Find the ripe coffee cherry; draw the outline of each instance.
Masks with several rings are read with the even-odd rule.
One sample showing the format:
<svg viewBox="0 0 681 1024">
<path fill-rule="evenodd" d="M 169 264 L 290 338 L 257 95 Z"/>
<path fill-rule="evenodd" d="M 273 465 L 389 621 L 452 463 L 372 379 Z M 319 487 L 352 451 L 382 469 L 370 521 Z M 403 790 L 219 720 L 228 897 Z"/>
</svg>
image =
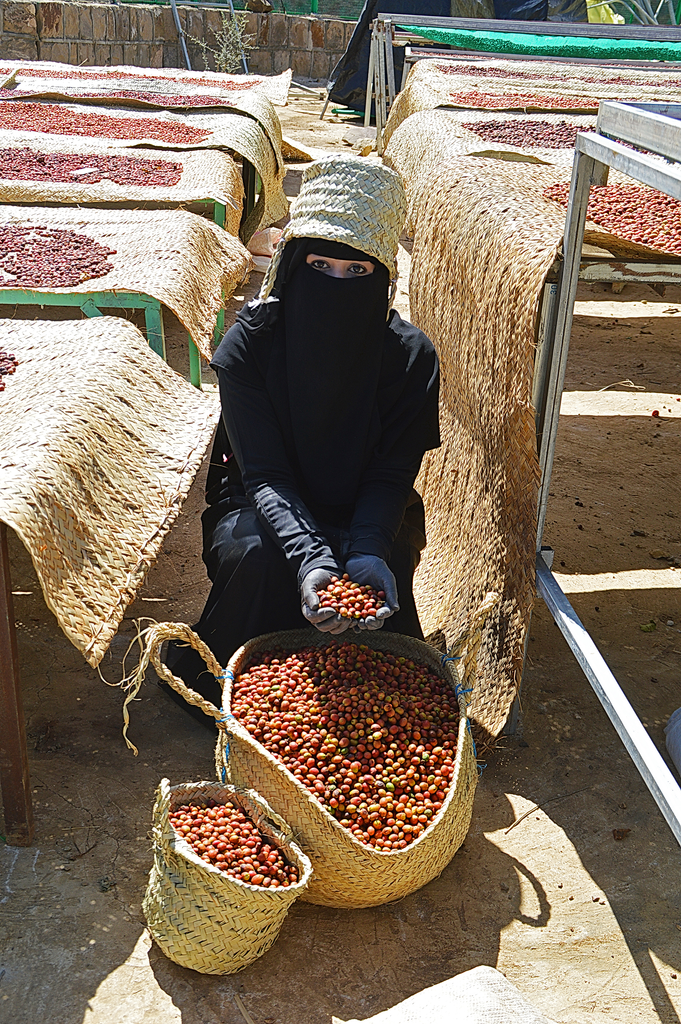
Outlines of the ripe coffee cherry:
<svg viewBox="0 0 681 1024">
<path fill-rule="evenodd" d="M 360 842 L 383 852 L 403 850 L 423 833 L 441 809 L 453 778 L 460 713 L 454 688 L 431 669 L 408 658 L 353 643 L 339 643 L 320 648 L 307 647 L 294 653 L 279 651 L 258 654 L 258 661 L 235 679 L 230 710 L 256 740 L 290 770 L 297 780 Z"/>
<path fill-rule="evenodd" d="M 320 600 L 320 608 L 331 608 L 343 618 L 349 618 L 361 621 L 370 616 L 375 616 L 377 610 L 385 604 L 385 593 L 368 586 L 361 586 L 351 581 L 347 573 L 340 578 L 333 576 L 329 585 L 318 593 Z"/>
<path fill-rule="evenodd" d="M 592 186 L 587 207 L 587 218 L 616 236 L 676 255 L 681 255 L 681 201 L 646 186 L 618 184 L 619 185 Z M 544 191 L 544 196 L 566 207 L 570 185 L 561 183 L 552 186 Z"/>
<path fill-rule="evenodd" d="M 178 836 L 186 840 L 198 856 L 205 862 L 218 868 L 227 875 L 253 885 L 269 888 L 285 888 L 298 881 L 298 869 L 287 861 L 283 853 L 274 842 L 261 834 L 253 822 L 243 810 L 230 804 L 219 804 L 211 800 L 204 806 L 192 804 L 179 806 L 170 815 L 170 822 Z"/>
</svg>

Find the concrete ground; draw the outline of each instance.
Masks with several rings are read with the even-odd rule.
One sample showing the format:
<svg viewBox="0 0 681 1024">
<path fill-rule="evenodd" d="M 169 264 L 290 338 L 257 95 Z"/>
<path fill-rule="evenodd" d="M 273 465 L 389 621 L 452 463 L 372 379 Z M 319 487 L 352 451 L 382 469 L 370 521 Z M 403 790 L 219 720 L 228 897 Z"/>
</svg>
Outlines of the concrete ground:
<svg viewBox="0 0 681 1024">
<path fill-rule="evenodd" d="M 105 685 L 64 637 L 43 601 L 29 557 L 14 539 L 12 571 L 36 820 L 36 841 L 30 850 L 0 846 L 0 1022 L 74 1024 L 330 1024 L 331 1017 L 363 1020 L 428 986 L 483 963 L 498 967 L 538 1009 L 561 1024 L 679 1024 L 681 1016 L 681 894 L 678 847 L 541 600 L 534 610 L 522 698 L 522 731 L 487 754 L 469 836 L 440 878 L 396 905 L 346 912 L 295 903 L 273 948 L 245 972 L 231 977 L 206 977 L 173 965 L 149 940 L 140 908 L 151 860 L 149 832 L 154 789 L 164 775 L 174 783 L 212 777 L 213 735 L 174 706 L 149 679 L 132 708 L 131 735 L 141 752 L 135 759 L 121 740 L 121 690 Z M 681 701 L 681 545 L 678 468 L 681 421 L 681 289 L 661 297 L 648 288 L 629 285 L 619 297 L 601 285 L 579 295 L 547 528 L 562 584 L 661 751 L 664 723 Z M 121 661 L 140 617 L 193 623 L 209 590 L 200 558 L 201 475 L 100 669 L 111 684 L 121 678 Z M 281 112 L 285 133 L 318 148 L 342 147 L 343 124 L 314 120 L 319 103 L 306 96 Z M 167 318 L 170 359 L 182 371 L 186 357 L 180 325 Z M 257 274 L 230 304 L 231 315 L 261 282 Z M 293 193 L 299 176 L 294 169 L 288 182 Z"/>
</svg>

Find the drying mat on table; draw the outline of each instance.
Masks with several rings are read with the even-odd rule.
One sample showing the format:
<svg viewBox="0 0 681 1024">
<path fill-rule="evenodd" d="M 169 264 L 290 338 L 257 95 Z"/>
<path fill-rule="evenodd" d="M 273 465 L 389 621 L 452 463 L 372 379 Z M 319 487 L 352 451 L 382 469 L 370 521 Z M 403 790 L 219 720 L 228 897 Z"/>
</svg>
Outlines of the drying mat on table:
<svg viewBox="0 0 681 1024">
<path fill-rule="evenodd" d="M 37 289 L 55 293 L 80 295 L 105 291 L 125 291 L 146 294 L 158 299 L 172 310 L 189 333 L 206 361 L 212 357 L 211 343 L 218 313 L 223 308 L 223 297 L 229 297 L 252 265 L 251 256 L 238 240 L 206 218 L 184 211 L 125 211 L 93 209 L 0 206 L 0 226 L 40 226 L 83 233 L 116 252 L 107 258 L 114 268 L 108 273 L 73 286 Z"/>
<path fill-rule="evenodd" d="M 191 114 L 185 115 L 77 104 L 20 102 L 0 103 L 0 148 L 7 131 L 11 131 L 14 138 L 39 139 L 54 135 L 73 140 L 82 140 L 83 134 L 78 134 L 81 122 L 73 122 L 74 115 L 87 118 L 103 134 L 90 137 L 90 141 L 109 147 L 144 146 L 166 151 L 201 149 L 224 149 L 248 161 L 255 167 L 262 182 L 262 187 L 255 207 L 243 225 L 240 234 L 245 242 L 259 227 L 274 223 L 288 213 L 288 203 L 282 189 L 285 167 L 281 151 L 281 129 L 275 130 L 274 121 L 278 125 L 276 113 L 263 97 L 252 97 L 257 100 L 258 116 L 244 111 L 215 114 Z M 270 122 L 271 134 L 262 125 Z M 38 127 L 25 130 L 30 122 Z M 108 122 L 112 123 L 110 135 Z"/>
<path fill-rule="evenodd" d="M 149 90 L 159 93 L 193 96 L 214 95 L 228 99 L 247 91 L 266 96 L 274 104 L 283 106 L 287 104 L 292 75 L 290 69 L 278 75 L 270 76 L 244 75 L 229 75 L 207 71 L 203 72 L 169 69 L 140 68 L 132 66 L 111 66 L 75 67 L 56 62 L 11 60 L 0 62 L 0 75 L 4 75 L 4 81 L 0 81 L 0 88 L 16 84 L 19 89 L 31 91 L 38 88 L 64 89 L 69 92 L 74 89 L 86 90 L 91 86 L 112 91 L 128 90 L 141 92 Z"/>
<path fill-rule="evenodd" d="M 442 633 L 449 643 L 471 610 L 488 589 L 501 592 L 501 604 L 488 621 L 480 650 L 478 674 L 469 713 L 482 737 L 498 735 L 506 719 L 521 677 L 524 642 L 535 592 L 534 577 L 538 472 L 535 426 L 531 395 L 538 306 L 544 282 L 561 244 L 565 221 L 565 209 L 542 196 L 548 185 L 569 180 L 571 169 L 448 154 L 445 133 L 410 132 L 411 120 L 429 118 L 437 127 L 439 110 L 411 117 L 395 132 L 385 160 L 402 173 L 408 188 L 409 220 L 414 237 L 410 281 L 411 317 L 436 343 L 442 372 L 440 421 L 443 447 L 425 455 L 417 487 L 425 500 L 427 544 L 414 584 L 425 636 Z M 586 240 L 618 254 L 644 254 L 646 248 L 620 240 L 589 223 Z"/>
<path fill-rule="evenodd" d="M 493 169 L 498 163 L 510 163 L 528 202 L 546 215 L 546 209 L 564 225 L 565 208 L 556 202 L 547 201 L 543 195 L 545 189 L 558 183 L 570 184 L 574 151 L 502 146 L 485 142 L 481 139 L 474 145 L 458 135 L 463 134 L 459 121 L 464 118 L 471 119 L 474 113 L 484 120 L 490 120 L 490 113 L 453 111 L 445 109 L 423 110 L 409 117 L 396 131 L 386 152 L 386 162 L 400 171 L 403 177 L 408 203 L 407 230 L 414 235 L 420 199 L 424 190 L 432 187 L 432 179 L 438 168 L 466 156 L 481 161 Z M 585 242 L 603 249 L 617 257 L 628 258 L 659 259 L 662 254 L 666 260 L 676 262 L 679 257 L 614 234 L 588 219 L 585 231 Z M 610 170 L 609 184 L 632 184 L 631 178 L 615 170 Z M 563 120 L 562 115 L 542 115 L 547 119 Z M 532 115 L 514 115 L 519 119 L 534 119 Z M 513 115 L 491 115 L 507 120 Z M 466 133 L 469 138 L 477 138 L 473 133 Z M 529 207 L 525 215 L 532 215 Z"/>
<path fill-rule="evenodd" d="M 99 663 L 129 604 L 152 565 L 199 468 L 219 414 L 219 403 L 183 380 L 150 350 L 140 332 L 123 318 L 107 317 L 78 321 L 40 321 L 0 320 L 0 347 L 14 353 L 19 365 L 0 396 L 0 518 L 16 531 L 30 553 L 47 602 L 68 638 L 94 667 Z"/>
<path fill-rule="evenodd" d="M 141 160 L 164 161 L 181 165 L 181 177 L 175 185 L 124 185 L 105 178 L 98 182 L 87 183 L 75 175 L 68 181 L 32 180 L 0 177 L 0 203 L 21 203 L 110 204 L 140 202 L 170 206 L 205 201 L 219 202 L 225 206 L 225 229 L 232 235 L 238 235 L 243 205 L 243 186 L 241 173 L 229 155 L 217 149 L 159 154 L 158 150 L 135 148 L 107 147 L 89 142 L 75 141 L 60 136 L 18 137 L 8 132 L 1 148 L 14 150 L 29 149 L 40 154 L 74 154 L 85 157 L 110 156 Z"/>
<path fill-rule="evenodd" d="M 417 62 L 410 73 L 404 89 L 397 97 L 391 109 L 384 135 L 386 144 L 400 123 L 416 111 L 443 106 L 469 109 L 514 110 L 527 112 L 596 113 L 600 99 L 642 101 L 667 100 L 674 102 L 678 95 L 677 76 L 672 80 L 657 72 L 654 85 L 614 84 L 610 81 L 592 82 L 574 76 L 564 79 L 526 79 L 495 77 L 479 77 L 447 74 L 433 61 L 423 60 Z M 614 69 L 606 68 L 611 77 Z M 561 70 L 568 65 L 557 65 Z"/>
<path fill-rule="evenodd" d="M 664 65 L 652 64 L 647 68 L 624 66 L 607 66 L 596 64 L 562 62 L 555 60 L 530 60 L 487 57 L 479 59 L 451 55 L 451 58 L 441 57 L 431 62 L 436 68 L 449 76 L 456 92 L 456 82 L 472 81 L 478 88 L 484 89 L 500 80 L 504 89 L 514 82 L 525 92 L 525 84 L 533 85 L 536 81 L 541 85 L 560 91 L 563 87 L 602 91 L 609 86 L 617 90 L 629 86 L 666 90 L 678 89 L 681 85 L 681 69 L 665 70 Z"/>
</svg>

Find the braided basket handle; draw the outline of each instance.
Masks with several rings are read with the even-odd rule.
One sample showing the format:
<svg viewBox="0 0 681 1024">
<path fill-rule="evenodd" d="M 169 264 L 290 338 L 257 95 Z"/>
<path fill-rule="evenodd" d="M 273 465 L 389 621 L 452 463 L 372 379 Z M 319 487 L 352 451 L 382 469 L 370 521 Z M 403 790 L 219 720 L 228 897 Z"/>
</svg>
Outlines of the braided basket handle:
<svg viewBox="0 0 681 1024">
<path fill-rule="evenodd" d="M 222 689 L 226 675 L 210 649 L 190 627 L 183 623 L 156 623 L 138 636 L 140 644 L 144 641 L 143 651 L 138 667 L 131 677 L 124 680 L 127 696 L 124 702 L 123 711 L 124 726 L 123 735 L 128 746 L 137 755 L 137 748 L 126 735 L 130 722 L 128 705 L 137 695 L 142 684 L 148 665 L 152 663 L 159 677 L 166 682 L 189 703 L 198 707 L 207 715 L 215 719 L 219 730 L 223 733 L 227 727 L 224 713 L 209 701 L 186 685 L 179 677 L 175 676 L 161 660 L 160 649 L 164 641 L 170 639 L 183 641 L 196 650 L 206 663 L 208 669 L 220 684 Z"/>
<path fill-rule="evenodd" d="M 225 672 L 218 663 L 210 649 L 190 627 L 182 623 L 162 623 L 151 628 L 147 640 L 147 649 L 151 662 L 160 678 L 165 681 L 189 703 L 199 707 L 207 715 L 218 719 L 222 718 L 222 711 L 198 693 L 187 686 L 179 677 L 175 676 L 161 660 L 160 649 L 165 639 L 181 640 L 197 651 L 205 662 L 209 671 L 221 684 L 224 679 Z"/>
</svg>

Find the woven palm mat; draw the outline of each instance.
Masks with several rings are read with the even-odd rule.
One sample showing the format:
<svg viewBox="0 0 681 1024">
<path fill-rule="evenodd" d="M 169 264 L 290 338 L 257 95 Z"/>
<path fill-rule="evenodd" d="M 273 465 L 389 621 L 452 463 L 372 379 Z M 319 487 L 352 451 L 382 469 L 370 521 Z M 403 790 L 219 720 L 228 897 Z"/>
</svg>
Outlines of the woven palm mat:
<svg viewBox="0 0 681 1024">
<path fill-rule="evenodd" d="M 599 99 L 642 101 L 668 100 L 674 103 L 679 91 L 676 76 L 672 79 L 664 72 L 641 72 L 651 84 L 629 84 L 632 73 L 629 69 L 622 69 L 622 85 L 610 80 L 617 76 L 618 69 L 588 67 L 589 77 L 596 77 L 599 70 L 604 72 L 600 81 L 589 81 L 575 74 L 573 65 L 551 64 L 552 78 L 529 77 L 525 79 L 514 77 L 485 77 L 481 75 L 449 75 L 440 70 L 435 61 L 423 60 L 417 62 L 411 70 L 404 89 L 397 97 L 391 109 L 384 135 L 386 144 L 401 122 L 416 111 L 443 106 L 463 106 L 452 95 L 476 92 L 500 96 L 498 110 L 518 110 L 542 112 L 554 111 L 568 117 L 573 114 L 597 112 Z M 503 96 L 528 95 L 539 97 L 537 103 L 518 107 Z M 567 109 L 559 105 L 560 98 L 574 98 L 583 101 L 579 108 Z M 500 70 L 504 71 L 511 62 L 499 61 Z M 562 74 L 564 68 L 571 68 L 570 73 Z M 534 72 L 533 62 L 528 63 Z"/>
<path fill-rule="evenodd" d="M 231 295 L 252 264 L 250 255 L 240 242 L 206 218 L 185 211 L 123 211 L 94 209 L 0 206 L 0 225 L 25 226 L 41 226 L 83 233 L 116 252 L 107 259 L 114 267 L 109 273 L 69 287 L 37 289 L 62 294 L 79 294 L 107 291 L 127 291 L 153 296 L 170 308 L 188 331 L 204 358 L 210 361 L 212 336 L 223 300 Z"/>
<path fill-rule="evenodd" d="M 17 532 L 30 553 L 48 605 L 67 636 L 93 667 L 99 663 L 178 513 L 210 441 L 220 405 L 187 383 L 151 351 L 138 329 L 121 318 L 105 317 L 78 321 L 40 321 L 0 320 L 0 347 L 14 352 L 19 364 L 0 399 L 0 517 Z"/>
<path fill-rule="evenodd" d="M 521 680 L 524 641 L 535 593 L 534 573 L 538 471 L 534 416 L 530 401 L 538 301 L 545 278 L 556 256 L 565 220 L 546 203 L 540 211 L 528 210 L 528 195 L 516 187 L 518 165 L 463 157 L 432 168 L 431 187 L 414 200 L 411 216 L 415 224 L 410 283 L 411 318 L 435 343 L 441 363 L 441 449 L 426 453 L 417 486 L 425 501 L 427 543 L 414 585 L 419 614 L 426 637 L 444 633 L 448 647 L 487 591 L 497 590 L 502 598 L 484 628 L 470 712 L 479 739 L 499 735 Z"/>
<path fill-rule="evenodd" d="M 397 128 L 386 151 L 385 161 L 403 175 L 408 203 L 407 230 L 414 235 L 420 198 L 424 190 L 432 187 L 433 174 L 439 166 L 457 162 L 465 156 L 493 168 L 505 162 L 511 169 L 531 206 L 525 213 L 530 216 L 535 210 L 543 217 L 548 209 L 564 224 L 566 208 L 543 197 L 543 190 L 556 183 L 570 184 L 574 151 L 511 147 L 488 143 L 460 127 L 461 118 L 471 118 L 471 112 L 464 112 L 437 109 L 421 111 L 411 116 Z M 678 257 L 613 234 L 591 221 L 586 220 L 585 241 L 621 258 L 659 258 L 663 254 L 665 261 L 676 262 Z M 631 184 L 631 179 L 612 169 L 609 175 L 609 184 Z M 495 115 L 505 120 L 511 115 Z M 481 120 L 489 120 L 487 112 Z M 563 116 L 552 115 L 559 121 Z"/>
<path fill-rule="evenodd" d="M 118 184 L 108 179 L 95 183 L 84 183 L 75 176 L 71 182 L 55 182 L 40 180 L 0 179 L 0 203 L 76 203 L 105 204 L 143 202 L 148 205 L 175 206 L 204 201 L 223 203 L 226 212 L 225 229 L 232 235 L 238 235 L 243 205 L 243 186 L 241 174 L 230 155 L 219 150 L 204 150 L 160 155 L 158 151 L 138 148 L 126 149 L 98 145 L 85 141 L 75 141 L 58 136 L 45 136 L 28 140 L 15 137 L 15 133 L 5 132 L 4 149 L 27 149 L 40 153 L 76 154 L 86 156 L 110 155 L 135 159 L 164 160 L 182 165 L 181 177 L 176 185 L 144 186 Z"/>
<path fill-rule="evenodd" d="M 125 139 L 93 137 L 88 141 L 107 148 L 131 147 L 142 146 L 166 152 L 188 151 L 206 149 L 222 149 L 250 162 L 257 169 L 262 185 L 257 204 L 242 227 L 241 236 L 245 243 L 257 229 L 278 221 L 288 213 L 288 203 L 283 191 L 285 167 L 281 151 L 281 129 L 274 109 L 264 96 L 247 98 L 247 94 L 242 94 L 239 111 L 208 114 L 195 113 L 179 114 L 97 106 L 96 115 L 130 120 L 131 138 Z M 180 124 L 206 132 L 207 136 L 198 143 L 179 145 L 145 137 L 143 123 L 139 130 L 139 138 L 135 134 L 135 121 L 146 122 L 150 120 Z M 19 140 L 53 138 L 45 132 L 0 130 L 0 147 L 4 146 L 4 138 L 9 135 Z M 64 103 L 58 105 L 68 111 L 84 115 L 95 112 L 92 105 Z M 82 140 L 82 135 L 58 135 L 61 139 Z M 256 112 L 247 112 L 247 106 Z"/>
<path fill-rule="evenodd" d="M 178 69 L 158 69 L 129 66 L 96 66 L 78 68 L 58 62 L 10 60 L 0 62 L 0 75 L 5 75 L 5 81 L 0 83 L 0 87 L 7 87 L 4 83 L 15 84 L 21 90 L 32 91 L 52 86 L 55 90 L 114 91 L 124 90 L 145 91 L 178 95 L 215 95 L 229 100 L 247 91 L 265 96 L 275 105 L 286 106 L 292 75 L 290 69 L 276 76 L 230 75 L 206 71 L 201 72 Z M 68 77 L 63 77 L 65 71 L 69 72 Z"/>
</svg>

